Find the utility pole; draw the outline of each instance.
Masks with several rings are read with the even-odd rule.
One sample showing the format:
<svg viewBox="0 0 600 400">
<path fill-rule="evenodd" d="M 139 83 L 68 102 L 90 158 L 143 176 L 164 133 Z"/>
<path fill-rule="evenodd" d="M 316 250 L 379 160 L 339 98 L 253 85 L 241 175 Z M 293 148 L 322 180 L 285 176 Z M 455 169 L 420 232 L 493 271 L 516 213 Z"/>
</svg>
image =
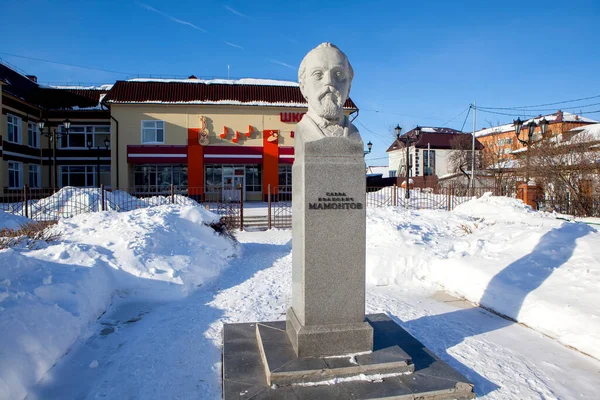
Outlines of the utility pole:
<svg viewBox="0 0 600 400">
<path fill-rule="evenodd" d="M 475 195 L 474 194 L 474 190 L 475 170 L 475 142 L 476 120 L 476 101 L 475 101 L 472 106 L 474 110 L 473 124 L 472 143 L 472 149 L 471 182 L 471 196 Z"/>
</svg>

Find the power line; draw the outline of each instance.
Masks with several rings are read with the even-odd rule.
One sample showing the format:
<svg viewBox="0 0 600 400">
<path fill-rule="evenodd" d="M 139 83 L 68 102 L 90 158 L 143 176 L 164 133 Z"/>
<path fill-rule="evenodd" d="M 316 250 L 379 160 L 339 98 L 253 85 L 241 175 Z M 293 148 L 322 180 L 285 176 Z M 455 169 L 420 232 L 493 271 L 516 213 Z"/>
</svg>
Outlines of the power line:
<svg viewBox="0 0 600 400">
<path fill-rule="evenodd" d="M 0 52 L 0 54 L 19 58 L 32 60 L 55 64 L 85 69 L 94 70 L 105 72 L 121 74 L 126 75 L 138 75 L 133 73 L 111 70 L 100 68 L 71 64 L 44 59 L 13 54 L 10 53 Z"/>
<path fill-rule="evenodd" d="M 433 116 L 428 117 L 422 116 L 417 116 L 399 113 L 395 113 L 386 111 L 383 111 L 371 109 L 366 109 L 362 108 L 359 110 L 364 111 L 366 111 L 378 113 L 387 114 L 406 117 L 418 119 L 433 119 L 442 120 L 442 118 L 438 117 L 431 117 Z"/>
<path fill-rule="evenodd" d="M 471 107 L 471 105 L 469 105 L 466 109 L 462 111 L 457 115 L 444 123 L 444 124 L 441 125 L 444 126 L 451 122 L 455 119 L 461 115 L 465 112 L 470 111 Z M 464 128 L 464 123 L 463 126 Z"/>
<path fill-rule="evenodd" d="M 593 96 L 570 100 L 561 101 L 552 103 L 548 103 L 535 105 L 524 106 L 508 107 L 486 107 L 484 108 L 499 110 L 506 110 L 523 109 L 540 107 L 547 106 L 562 104 L 569 103 L 586 100 L 597 98 L 600 98 L 600 95 L 597 95 Z"/>
<path fill-rule="evenodd" d="M 515 115 L 515 113 L 506 113 L 494 111 L 492 111 L 485 109 L 481 109 L 478 107 L 477 106 L 478 111 L 485 112 L 483 113 L 488 113 L 492 114 L 509 116 L 514 117 Z M 538 116 L 534 115 L 531 115 L 521 114 L 518 116 L 521 116 L 529 118 L 534 118 Z"/>
<path fill-rule="evenodd" d="M 524 112 L 522 111 L 531 112 L 552 112 L 557 110 L 555 108 L 537 109 L 533 109 L 511 108 L 502 108 L 502 110 L 510 110 Z M 569 106 L 562 108 L 565 110 L 574 110 L 600 105 L 600 103 L 590 103 L 592 104 L 578 105 Z M 485 110 L 497 110 L 500 108 L 484 107 L 478 107 L 478 109 Z"/>
<path fill-rule="evenodd" d="M 471 105 L 469 105 L 468 111 L 466 117 L 465 115 L 465 119 L 463 123 L 460 131 L 463 132 L 464 127 L 466 123 L 468 117 L 471 109 L 472 109 L 473 106 Z"/>
</svg>

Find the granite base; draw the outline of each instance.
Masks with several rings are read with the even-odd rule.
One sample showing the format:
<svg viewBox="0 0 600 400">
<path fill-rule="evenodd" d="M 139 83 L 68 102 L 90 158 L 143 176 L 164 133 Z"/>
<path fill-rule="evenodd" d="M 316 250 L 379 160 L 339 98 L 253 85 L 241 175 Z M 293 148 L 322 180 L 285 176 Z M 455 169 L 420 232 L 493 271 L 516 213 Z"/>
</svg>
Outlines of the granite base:
<svg viewBox="0 0 600 400">
<path fill-rule="evenodd" d="M 437 357 L 421 343 L 384 314 L 367 315 L 366 321 L 373 327 L 374 337 L 373 353 L 349 357 L 314 357 L 296 358 L 290 342 L 284 343 L 281 339 L 286 336 L 285 321 L 233 324 L 225 324 L 223 330 L 223 399 L 338 399 L 374 399 L 379 398 L 405 400 L 411 399 L 434 400 L 463 400 L 475 398 L 472 384 L 463 376 Z M 402 371 L 402 365 L 395 374 L 393 369 L 383 375 L 368 370 L 372 366 L 390 361 L 397 362 L 400 354 L 406 354 L 406 363 L 414 368 L 414 372 Z M 323 379 L 327 384 L 314 384 L 319 372 L 314 371 L 323 371 Z M 351 376 L 335 379 L 334 385 L 330 378 L 335 370 L 342 376 Z M 362 375 L 354 375 L 363 367 Z M 269 383 L 269 370 L 271 375 Z"/>
</svg>

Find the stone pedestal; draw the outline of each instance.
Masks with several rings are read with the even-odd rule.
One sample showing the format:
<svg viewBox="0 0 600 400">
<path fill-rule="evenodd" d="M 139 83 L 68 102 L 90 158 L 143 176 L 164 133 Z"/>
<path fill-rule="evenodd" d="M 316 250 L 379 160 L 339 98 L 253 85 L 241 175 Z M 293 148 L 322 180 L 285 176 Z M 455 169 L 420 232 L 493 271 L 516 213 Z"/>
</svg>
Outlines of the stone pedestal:
<svg viewBox="0 0 600 400">
<path fill-rule="evenodd" d="M 326 137 L 321 140 L 306 142 L 297 154 L 293 167 L 292 228 L 293 263 L 292 282 L 292 304 L 287 314 L 286 330 L 298 357 L 338 355 L 372 350 L 373 336 L 372 328 L 365 320 L 365 265 L 366 215 L 365 204 L 366 188 L 365 167 L 362 143 L 342 137 Z"/>
</svg>

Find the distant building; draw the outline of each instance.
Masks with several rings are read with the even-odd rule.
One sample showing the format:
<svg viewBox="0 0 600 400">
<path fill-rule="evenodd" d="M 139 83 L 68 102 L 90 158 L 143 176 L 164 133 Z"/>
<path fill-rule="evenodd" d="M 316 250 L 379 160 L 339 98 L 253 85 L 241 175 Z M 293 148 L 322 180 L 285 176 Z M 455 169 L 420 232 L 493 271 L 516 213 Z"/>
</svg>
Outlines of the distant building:
<svg viewBox="0 0 600 400">
<path fill-rule="evenodd" d="M 134 79 L 100 87 L 46 86 L 37 83 L 37 78 L 20 73 L 16 68 L 0 63 L 0 104 L 2 111 L 0 122 L 0 187 L 3 194 L 18 193 L 24 186 L 60 188 L 64 186 L 95 187 L 101 184 L 110 189 L 122 189 L 141 195 L 166 194 L 173 185 L 178 192 L 203 200 L 235 199 L 242 195 L 245 200 L 265 200 L 270 189 L 272 194 L 291 192 L 291 168 L 294 158 L 294 128 L 307 110 L 308 105 L 295 82 L 254 79 L 226 80 L 202 80 L 192 76 L 187 79 Z M 343 108 L 347 116 L 359 110 L 349 98 Z M 46 135 L 41 135 L 37 124 L 44 121 L 43 132 L 57 138 L 55 143 Z M 62 123 L 68 119 L 71 125 L 67 135 Z"/>
<path fill-rule="evenodd" d="M 110 167 L 109 150 L 87 150 L 87 140 L 91 140 L 93 146 L 99 145 L 110 136 L 110 113 L 100 107 L 101 97 L 111 88 L 52 87 L 38 84 L 36 76 L 22 74 L 13 67 L 0 63 L 0 107 L 2 111 L 0 118 L 0 198 L 20 190 L 25 184 L 32 188 L 68 186 L 95 186 L 97 164 L 99 155 L 101 168 L 108 168 L 100 175 L 109 183 Z M 67 118 L 71 123 L 71 130 L 69 136 L 61 136 L 63 123 Z M 44 121 L 44 128 L 41 133 L 38 125 L 40 121 Z M 50 132 L 57 132 L 59 135 L 43 135 Z M 50 141 L 51 136 L 57 138 L 57 143 Z"/>
<path fill-rule="evenodd" d="M 437 185 L 440 178 L 454 174 L 452 167 L 449 163 L 449 155 L 453 152 L 456 141 L 460 139 L 472 140 L 472 135 L 454 129 L 441 127 L 422 127 L 419 140 L 409 147 L 409 174 L 415 187 L 433 187 Z M 387 150 L 389 162 L 389 175 L 398 178 L 399 183 L 405 182 L 406 173 L 406 146 L 397 138 Z M 482 144 L 475 140 L 475 151 L 480 152 L 483 148 Z M 415 130 L 411 130 L 403 135 L 412 135 Z"/>
<path fill-rule="evenodd" d="M 262 200 L 267 198 L 269 187 L 272 193 L 291 193 L 291 168 L 294 158 L 294 128 L 309 107 L 296 82 L 251 79 L 231 80 L 202 80 L 193 78 L 173 80 L 157 79 L 137 79 L 117 82 L 102 102 L 110 109 L 112 122 L 111 132 L 115 140 L 112 157 L 112 182 L 117 187 L 132 188 L 139 194 L 161 193 L 172 184 L 195 198 L 204 200 L 239 199 L 241 185 L 244 200 Z M 348 98 L 344 109 L 348 115 L 358 110 L 352 100 Z"/>
<path fill-rule="evenodd" d="M 485 146 L 485 150 L 490 156 L 489 158 L 496 161 L 499 166 L 511 166 L 516 154 L 524 150 L 526 146 L 520 143 L 516 137 L 514 125 L 510 123 L 480 130 L 475 133 L 476 138 Z M 528 130 L 526 125 L 532 121 L 538 123 L 544 117 L 548 122 L 548 126 L 546 134 L 547 137 L 557 137 L 562 141 L 562 135 L 574 129 L 583 127 L 599 122 L 592 119 L 559 110 L 555 113 L 541 116 L 523 121 L 520 137 L 526 141 L 528 134 Z M 534 130 L 533 141 L 542 140 L 541 130 L 539 126 Z"/>
</svg>

